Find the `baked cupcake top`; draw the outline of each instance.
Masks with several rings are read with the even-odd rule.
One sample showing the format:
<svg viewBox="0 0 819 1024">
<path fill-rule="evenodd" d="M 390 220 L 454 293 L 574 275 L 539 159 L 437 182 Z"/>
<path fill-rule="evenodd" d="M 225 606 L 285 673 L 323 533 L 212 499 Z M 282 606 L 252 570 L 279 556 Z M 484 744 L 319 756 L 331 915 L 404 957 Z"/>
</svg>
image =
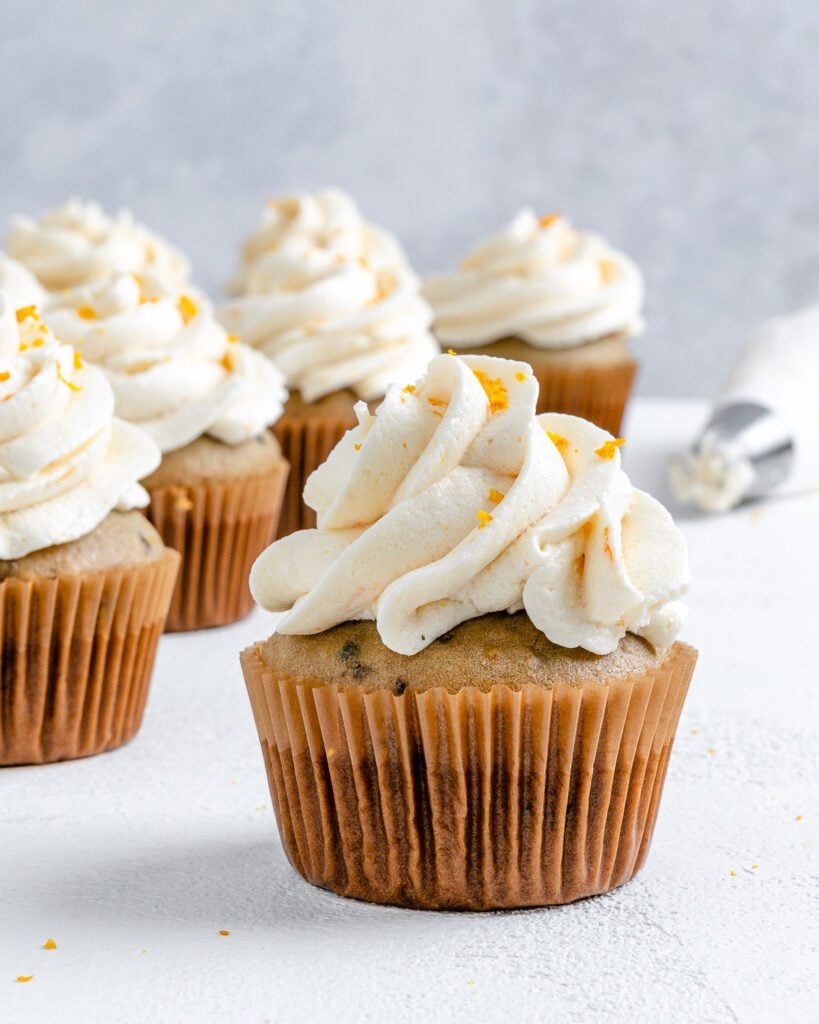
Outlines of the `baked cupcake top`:
<svg viewBox="0 0 819 1024">
<path fill-rule="evenodd" d="M 328 267 L 338 260 L 349 261 L 364 260 L 377 271 L 407 267 L 406 258 L 397 240 L 382 228 L 365 221 L 353 198 L 336 188 L 324 188 L 313 193 L 305 192 L 271 199 L 265 204 L 259 224 L 242 246 L 240 263 L 228 285 L 228 294 L 235 295 L 263 293 L 283 287 L 294 262 L 311 259 L 317 266 L 323 256 Z"/>
<path fill-rule="evenodd" d="M 382 397 L 389 383 L 417 376 L 440 350 L 429 330 L 433 313 L 420 295 L 416 279 L 408 270 L 376 271 L 367 264 L 340 262 L 331 267 L 314 268 L 309 260 L 300 267 L 294 266 L 289 289 L 262 295 L 248 295 L 222 308 L 218 316 L 228 329 L 262 351 L 281 369 L 291 390 L 298 390 L 307 403 L 338 390 L 349 388 L 366 401 Z"/>
<path fill-rule="evenodd" d="M 110 217 L 96 203 L 72 199 L 62 205 L 46 212 L 38 219 L 22 216 L 16 217 L 6 243 L 9 254 L 26 266 L 48 290 L 68 288 L 94 281 L 105 280 L 117 272 L 152 273 L 171 285 L 183 285 L 188 281 L 190 268 L 187 260 L 180 251 L 136 221 L 128 210 L 123 210 Z"/>
<path fill-rule="evenodd" d="M 101 283 L 85 285 L 53 296 L 43 316 L 57 334 L 81 350 L 84 359 L 101 367 L 114 391 L 117 415 L 147 431 L 163 452 L 173 451 L 204 435 L 233 446 L 260 434 L 280 416 L 287 395 L 280 372 L 262 355 L 227 334 L 205 302 L 150 275 L 123 274 Z"/>
<path fill-rule="evenodd" d="M 430 278 L 423 289 L 435 312 L 434 331 L 441 343 L 460 348 L 482 346 L 507 337 L 517 337 L 538 348 L 550 349 L 573 347 L 614 334 L 634 335 L 642 329 L 643 278 L 636 264 L 597 235 L 576 229 L 562 215 L 554 214 L 538 218 L 531 209 L 522 209 L 507 227 L 470 251 L 456 274 Z"/>
<path fill-rule="evenodd" d="M 40 318 L 34 305 L 15 310 L 0 292 L 0 560 L 17 559 L 31 552 L 75 540 L 92 531 L 114 509 L 126 510 L 146 505 L 149 497 L 138 482 L 159 464 L 160 452 L 148 435 L 114 417 L 114 395 L 102 372 L 84 363 L 73 347 L 58 340 Z"/>
<path fill-rule="evenodd" d="M 308 480 L 303 498 L 317 513 L 318 529 L 297 532 L 273 544 L 258 558 L 251 575 L 251 591 L 264 609 L 287 612 L 275 628 L 285 634 L 314 634 L 348 620 L 374 619 L 384 645 L 400 654 L 413 655 L 459 623 L 491 612 L 523 610 L 551 642 L 600 654 L 612 652 L 627 632 L 639 635 L 661 650 L 673 642 L 685 618 L 681 598 L 690 580 L 685 543 L 667 511 L 649 495 L 633 487 L 620 465 L 620 440 L 580 418 L 555 414 L 535 415 L 538 385 L 528 364 L 489 356 L 438 356 L 414 385 L 392 385 L 374 416 L 362 402 L 355 406 L 359 421 Z"/>
<path fill-rule="evenodd" d="M 14 309 L 29 305 L 41 306 L 44 302 L 47 294 L 34 275 L 23 265 L 0 251 L 0 292 L 5 294 L 7 303 Z"/>
</svg>

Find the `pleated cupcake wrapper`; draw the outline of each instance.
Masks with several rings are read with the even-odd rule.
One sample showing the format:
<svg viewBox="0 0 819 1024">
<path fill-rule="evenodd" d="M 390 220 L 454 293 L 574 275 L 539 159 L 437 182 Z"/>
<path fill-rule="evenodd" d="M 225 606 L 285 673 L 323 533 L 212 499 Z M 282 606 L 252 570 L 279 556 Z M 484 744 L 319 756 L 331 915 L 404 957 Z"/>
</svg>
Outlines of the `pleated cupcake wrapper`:
<svg viewBox="0 0 819 1024">
<path fill-rule="evenodd" d="M 469 686 L 451 694 L 444 686 L 397 695 L 391 690 L 292 681 L 265 666 L 256 646 L 243 652 L 242 664 L 261 743 L 281 839 L 292 865 L 310 882 L 350 897 L 417 908 L 491 909 L 556 904 L 607 891 L 629 880 L 641 866 L 648 851 L 677 723 L 697 656 L 689 646 L 677 643 L 660 667 L 629 678 L 549 688 L 528 684 L 517 690 L 500 684 L 485 692 Z"/>
<path fill-rule="evenodd" d="M 255 605 L 247 581 L 254 560 L 274 538 L 288 471 L 285 461 L 269 473 L 187 486 L 149 487 L 150 504 L 146 514 L 167 545 L 182 554 L 182 562 L 167 621 L 166 631 L 184 631 L 229 624 L 247 615 Z"/>
<path fill-rule="evenodd" d="M 158 641 L 164 626 L 179 563 L 177 552 L 167 551 L 155 562 L 131 568 L 63 575 L 27 581 L 11 578 L 0 583 L 0 627 L 2 631 L 2 676 L 0 680 L 0 766 L 41 763 L 86 756 L 121 746 L 136 734 L 142 719 Z"/>
<path fill-rule="evenodd" d="M 354 417 L 341 418 L 318 415 L 314 420 L 290 416 L 286 411 L 272 429 L 290 466 L 290 471 L 280 519 L 277 536 L 282 537 L 301 529 L 312 528 L 316 526 L 316 514 L 303 501 L 303 492 L 306 481 L 312 472 L 322 464 L 341 438 L 356 422 Z"/>
<path fill-rule="evenodd" d="M 537 411 L 566 413 L 587 419 L 613 434 L 619 436 L 625 410 L 637 370 L 637 362 L 629 361 L 606 366 L 575 366 L 537 365 L 536 355 L 532 366 L 540 386 Z"/>
</svg>

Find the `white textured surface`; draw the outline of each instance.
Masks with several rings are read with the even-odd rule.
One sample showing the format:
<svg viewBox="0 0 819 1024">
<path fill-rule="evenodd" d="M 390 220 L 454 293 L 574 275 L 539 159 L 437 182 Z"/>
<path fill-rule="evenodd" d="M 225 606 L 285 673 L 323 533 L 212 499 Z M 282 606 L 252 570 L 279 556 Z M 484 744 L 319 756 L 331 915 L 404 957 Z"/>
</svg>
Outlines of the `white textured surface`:
<svg viewBox="0 0 819 1024">
<path fill-rule="evenodd" d="M 350 902 L 308 886 L 287 865 L 278 843 L 260 755 L 237 661 L 238 649 L 267 631 L 261 612 L 234 628 L 163 640 L 144 728 L 129 748 L 86 761 L 0 772 L 0 1019 L 18 1024 L 281 1022 L 437 1021 L 694 1022 L 815 1021 L 819 943 L 819 690 L 811 641 L 816 634 L 819 496 L 763 505 L 712 520 L 685 520 L 696 582 L 685 637 L 701 649 L 701 658 L 680 727 L 652 851 L 638 879 L 611 895 L 558 909 L 483 915 L 417 913 Z M 697 403 L 637 402 L 624 458 L 635 482 L 665 496 L 661 465 L 671 447 L 689 438 L 704 410 Z M 56 952 L 39 949 L 48 936 L 58 941 Z M 28 985 L 13 981 L 18 974 L 34 974 Z"/>
<path fill-rule="evenodd" d="M 764 319 L 816 300 L 819 241 L 816 220 L 816 168 L 819 163 L 819 6 L 812 0 L 693 0 L 667 4 L 651 0 L 423 0 L 385 5 L 321 0 L 209 0 L 195 5 L 167 0 L 115 3 L 105 0 L 3 0 L 0 32 L 0 229 L 12 212 L 34 212 L 74 192 L 133 207 L 142 218 L 188 249 L 204 286 L 219 287 L 229 271 L 239 237 L 251 229 L 263 198 L 282 189 L 336 183 L 352 191 L 370 216 L 398 232 L 423 272 L 452 265 L 467 245 L 529 203 L 543 213 L 559 208 L 614 239 L 646 269 L 649 333 L 638 347 L 646 366 L 639 386 L 652 394 L 703 394 L 711 390 L 739 339 Z"/>
</svg>

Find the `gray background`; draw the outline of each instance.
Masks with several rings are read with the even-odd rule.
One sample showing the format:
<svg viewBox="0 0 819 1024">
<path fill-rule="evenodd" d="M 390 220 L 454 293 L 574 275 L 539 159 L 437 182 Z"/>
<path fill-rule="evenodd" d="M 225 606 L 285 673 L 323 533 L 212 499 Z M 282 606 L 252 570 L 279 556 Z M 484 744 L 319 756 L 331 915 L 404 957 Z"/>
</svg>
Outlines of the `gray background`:
<svg viewBox="0 0 819 1024">
<path fill-rule="evenodd" d="M 396 231 L 422 273 L 447 267 L 478 237 L 504 222 L 525 202 L 544 212 L 559 209 L 608 236 L 640 261 L 648 277 L 648 331 L 639 347 L 644 366 L 640 389 L 657 395 L 710 393 L 743 335 L 761 319 L 819 298 L 819 230 L 817 208 L 819 73 L 819 5 L 812 0 L 694 0 L 672 3 L 659 0 L 524 0 L 504 3 L 451 0 L 380 3 L 285 0 L 278 2 L 124 3 L 0 0 L 0 223 L 17 211 L 34 212 L 76 193 L 110 205 L 124 204 L 191 253 L 199 281 L 216 292 L 231 268 L 237 243 L 254 223 L 261 201 L 282 190 L 333 183 L 352 191 L 367 215 Z"/>
</svg>

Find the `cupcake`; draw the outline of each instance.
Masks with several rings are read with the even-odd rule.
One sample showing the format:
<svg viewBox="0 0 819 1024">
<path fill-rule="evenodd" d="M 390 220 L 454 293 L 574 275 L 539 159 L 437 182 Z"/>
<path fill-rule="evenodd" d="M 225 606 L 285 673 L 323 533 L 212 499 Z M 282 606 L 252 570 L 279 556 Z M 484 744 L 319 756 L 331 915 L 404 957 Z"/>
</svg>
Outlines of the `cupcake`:
<svg viewBox="0 0 819 1024">
<path fill-rule="evenodd" d="M 355 422 L 354 406 L 357 399 L 373 403 L 381 400 L 389 383 L 417 377 L 439 350 L 429 330 L 432 314 L 419 292 L 419 282 L 406 263 L 397 244 L 387 234 L 365 223 L 351 199 L 333 189 L 268 203 L 262 225 L 245 246 L 243 262 L 232 281 L 232 290 L 242 293 L 220 310 L 219 316 L 227 329 L 268 356 L 285 375 L 291 393 L 284 412 L 273 429 L 292 468 L 278 534 L 283 535 L 315 524 L 315 514 L 301 503 L 306 480 Z"/>
<path fill-rule="evenodd" d="M 0 621 L 3 655 L 0 709 L 0 765 L 46 762 L 89 755 L 121 745 L 133 736 L 140 725 L 157 644 L 170 603 L 179 560 L 140 513 L 129 510 L 147 504 L 148 496 L 138 481 L 158 465 L 161 453 L 144 432 L 114 417 L 114 396 L 102 372 L 84 363 L 72 347 L 56 340 L 31 305 L 15 311 L 0 293 Z"/>
<path fill-rule="evenodd" d="M 538 411 L 554 411 L 581 416 L 617 435 L 637 368 L 629 349 L 629 339 L 642 331 L 643 278 L 636 264 L 597 235 L 578 230 L 558 213 L 539 218 L 530 210 L 523 209 L 507 228 L 470 251 L 456 274 L 428 279 L 423 290 L 435 313 L 434 332 L 443 347 L 530 362 L 540 384 Z"/>
<path fill-rule="evenodd" d="M 227 334 L 205 303 L 151 275 L 125 274 L 53 295 L 44 316 L 57 333 L 77 347 L 85 359 L 101 368 L 114 391 L 117 415 L 143 429 L 163 452 L 162 464 L 142 482 L 150 495 L 149 517 L 166 544 L 182 554 L 182 564 L 167 623 L 168 630 L 187 630 L 226 624 L 246 615 L 254 605 L 246 581 L 251 564 L 275 534 L 288 468 L 274 436 L 266 429 L 280 416 L 286 395 L 280 372 L 262 355 Z"/>
<path fill-rule="evenodd" d="M 318 527 L 277 541 L 254 564 L 250 586 L 263 608 L 282 613 L 273 636 L 242 652 L 243 669 L 260 738 L 282 842 L 294 867 L 309 881 L 343 895 L 406 907 L 488 909 L 561 903 L 613 889 L 637 873 L 648 852 L 678 718 L 696 658 L 696 651 L 675 639 L 685 617 L 681 598 L 690 579 L 684 542 L 665 508 L 630 483 L 620 466 L 620 442 L 588 421 L 562 414 L 535 414 L 539 385 L 528 364 L 483 356 L 438 356 L 414 385 L 391 386 L 375 416 L 359 403 L 357 423 L 308 481 L 304 498 L 317 513 Z"/>
<path fill-rule="evenodd" d="M 72 199 L 61 206 L 46 212 L 38 219 L 20 216 L 15 219 L 7 241 L 7 252 L 30 270 L 47 290 L 53 291 L 107 279 L 118 273 L 151 273 L 171 285 L 183 286 L 188 283 L 190 270 L 188 262 L 181 252 L 134 220 L 130 212 L 123 210 L 111 218 L 95 203 Z"/>
</svg>

